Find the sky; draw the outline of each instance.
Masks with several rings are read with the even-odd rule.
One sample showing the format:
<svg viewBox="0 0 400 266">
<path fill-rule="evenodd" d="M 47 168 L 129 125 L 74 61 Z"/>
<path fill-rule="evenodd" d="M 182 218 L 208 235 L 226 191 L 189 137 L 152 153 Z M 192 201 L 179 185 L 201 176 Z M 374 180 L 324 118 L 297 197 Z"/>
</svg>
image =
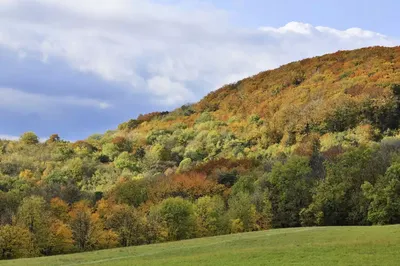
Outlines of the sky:
<svg viewBox="0 0 400 266">
<path fill-rule="evenodd" d="M 25 131 L 34 131 L 41 139 L 57 132 L 63 139 L 72 140 L 84 139 L 92 134 L 114 129 L 121 123 L 142 114 L 154 111 L 172 110 L 184 104 L 198 101 L 208 93 L 224 85 L 246 77 L 293 61 L 337 51 L 377 45 L 390 46 L 400 45 L 400 31 L 398 25 L 398 13 L 400 2 L 393 0 L 372 1 L 368 0 L 305 0 L 301 1 L 287 0 L 275 1 L 259 0 L 108 0 L 0 0 L 0 138 L 15 139 Z"/>
</svg>

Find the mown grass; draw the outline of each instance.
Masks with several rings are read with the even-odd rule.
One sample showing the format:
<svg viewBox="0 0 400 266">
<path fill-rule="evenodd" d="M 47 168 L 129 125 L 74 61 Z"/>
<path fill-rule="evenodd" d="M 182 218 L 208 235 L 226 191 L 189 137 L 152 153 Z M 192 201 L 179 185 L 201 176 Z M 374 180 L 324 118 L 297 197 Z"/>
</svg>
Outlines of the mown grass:
<svg viewBox="0 0 400 266">
<path fill-rule="evenodd" d="M 63 265 L 67 266 L 86 265 L 118 266 L 145 265 L 308 265 L 400 265 L 400 224 L 395 226 L 353 227 L 294 228 L 288 229 L 281 229 L 189 240 L 144 246 L 132 247 L 58 256 L 6 261 L 0 261 L 0 265 L 11 265 L 15 266 L 26 265 Z"/>
</svg>

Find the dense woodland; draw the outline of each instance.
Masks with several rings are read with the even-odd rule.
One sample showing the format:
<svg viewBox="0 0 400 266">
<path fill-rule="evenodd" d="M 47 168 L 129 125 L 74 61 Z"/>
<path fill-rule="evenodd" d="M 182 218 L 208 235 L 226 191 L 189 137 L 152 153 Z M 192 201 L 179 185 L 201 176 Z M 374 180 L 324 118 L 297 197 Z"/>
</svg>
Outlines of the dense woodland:
<svg viewBox="0 0 400 266">
<path fill-rule="evenodd" d="M 85 140 L 74 142 L 63 141 L 56 133 L 41 143 L 33 132 L 24 133 L 18 141 L 0 140 L 0 259 L 51 255 L 108 248 L 163 242 L 190 238 L 285 227 L 345 225 L 368 225 L 400 223 L 400 48 L 373 47 L 352 51 L 345 51 L 292 63 L 229 85 L 211 93 L 198 103 L 184 106 L 173 111 L 147 114 L 121 124 L 118 129 L 90 136 Z"/>
</svg>

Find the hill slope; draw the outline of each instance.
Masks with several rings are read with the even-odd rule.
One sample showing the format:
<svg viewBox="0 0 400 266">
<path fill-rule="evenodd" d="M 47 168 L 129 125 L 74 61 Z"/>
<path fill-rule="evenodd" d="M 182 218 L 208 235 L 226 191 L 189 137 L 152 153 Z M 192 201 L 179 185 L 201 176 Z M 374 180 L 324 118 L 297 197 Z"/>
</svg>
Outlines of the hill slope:
<svg viewBox="0 0 400 266">
<path fill-rule="evenodd" d="M 191 238 L 286 227 L 391 224 L 400 224 L 400 48 L 373 47 L 351 51 L 345 51 L 292 63 L 251 77 L 211 93 L 198 103 L 184 106 L 173 111 L 147 114 L 121 124 L 118 129 L 95 135 L 74 143 L 63 141 L 56 133 L 42 144 L 33 132 L 24 133 L 18 141 L 0 140 L 0 260 L 28 256 L 50 255 L 179 240 Z"/>
<path fill-rule="evenodd" d="M 400 226 L 389 226 L 387 227 L 346 227 L 283 229 L 262 232 L 248 233 L 152 245 L 132 248 L 116 249 L 79 254 L 32 259 L 25 259 L 0 263 L 5 266 L 40 265 L 55 266 L 96 265 L 109 266 L 136 265 L 280 265 L 387 265 L 397 265 L 400 258 Z"/>
<path fill-rule="evenodd" d="M 388 122 L 380 121 L 376 118 L 368 117 L 367 110 L 358 110 L 354 121 L 341 121 L 344 125 L 331 125 L 329 120 L 336 110 L 355 104 L 368 103 L 379 109 L 393 94 L 393 90 L 399 90 L 400 78 L 399 74 L 400 64 L 400 48 L 371 47 L 352 51 L 342 51 L 335 53 L 288 64 L 274 70 L 267 71 L 222 88 L 211 93 L 198 103 L 193 105 L 191 111 L 196 113 L 186 119 L 182 118 L 178 110 L 165 118 L 172 124 L 174 118 L 179 117 L 176 121 L 194 121 L 199 114 L 208 111 L 218 120 L 228 122 L 234 115 L 237 120 L 246 120 L 252 115 L 256 115 L 265 120 L 268 126 L 280 131 L 284 135 L 288 129 L 299 133 L 311 130 L 321 132 L 332 131 L 340 131 L 353 126 L 363 118 L 370 119 L 370 122 L 382 129 L 388 126 L 396 126 Z M 144 130 L 151 129 L 152 125 L 145 125 Z M 156 128 L 161 126 L 153 124 Z M 186 109 L 186 115 L 190 114 Z"/>
</svg>

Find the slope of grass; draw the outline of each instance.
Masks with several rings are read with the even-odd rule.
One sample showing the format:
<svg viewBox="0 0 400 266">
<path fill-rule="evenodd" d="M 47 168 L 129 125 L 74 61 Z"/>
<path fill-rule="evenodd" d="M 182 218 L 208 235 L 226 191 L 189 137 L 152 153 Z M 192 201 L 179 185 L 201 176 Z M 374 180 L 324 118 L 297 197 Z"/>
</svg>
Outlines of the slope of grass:
<svg viewBox="0 0 400 266">
<path fill-rule="evenodd" d="M 375 227 L 337 227 L 281 229 L 189 240 L 184 241 L 134 247 L 58 256 L 8 261 L 1 261 L 0 265 L 63 265 L 67 266 L 86 265 L 110 265 L 114 266 L 149 265 L 326 265 L 399 265 L 400 259 L 400 225 L 395 226 Z"/>
</svg>

